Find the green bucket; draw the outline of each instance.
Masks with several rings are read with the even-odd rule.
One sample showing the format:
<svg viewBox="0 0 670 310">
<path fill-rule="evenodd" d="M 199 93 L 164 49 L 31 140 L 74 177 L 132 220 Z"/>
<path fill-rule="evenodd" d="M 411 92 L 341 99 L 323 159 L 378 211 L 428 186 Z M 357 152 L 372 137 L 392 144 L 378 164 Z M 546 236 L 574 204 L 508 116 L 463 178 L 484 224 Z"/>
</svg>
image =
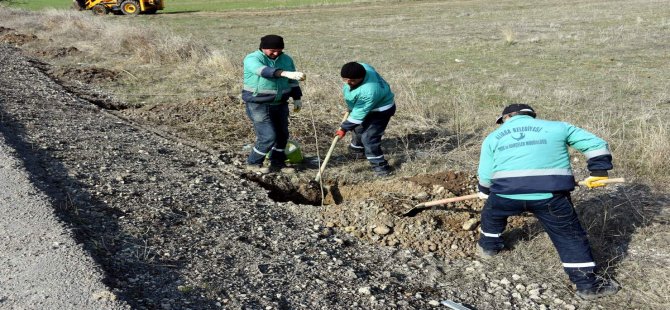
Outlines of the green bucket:
<svg viewBox="0 0 670 310">
<path fill-rule="evenodd" d="M 299 145 L 296 141 L 288 140 L 287 144 L 284 150 L 284 152 L 286 155 L 286 161 L 287 163 L 296 164 L 301 163 L 304 159 Z M 266 156 L 266 158 L 269 158 L 270 154 L 269 152 Z"/>
<path fill-rule="evenodd" d="M 294 141 L 290 140 L 289 140 L 285 148 L 286 160 L 286 162 L 293 164 L 297 164 L 302 162 L 304 158 L 301 152 L 301 150 L 298 143 Z"/>
</svg>

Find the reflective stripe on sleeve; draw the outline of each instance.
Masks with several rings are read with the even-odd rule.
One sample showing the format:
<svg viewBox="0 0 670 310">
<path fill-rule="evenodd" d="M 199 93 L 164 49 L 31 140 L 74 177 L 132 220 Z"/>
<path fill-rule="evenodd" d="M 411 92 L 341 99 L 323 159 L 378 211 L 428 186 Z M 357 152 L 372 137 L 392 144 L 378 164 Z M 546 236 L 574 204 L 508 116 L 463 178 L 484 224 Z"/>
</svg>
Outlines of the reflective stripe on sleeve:
<svg viewBox="0 0 670 310">
<path fill-rule="evenodd" d="M 360 124 L 364 121 L 362 120 L 357 120 L 350 117 L 346 119 L 348 120 L 347 121 L 354 124 Z"/>
<path fill-rule="evenodd" d="M 371 110 L 371 111 L 378 112 L 386 111 L 394 106 L 394 103 L 393 103 L 377 108 Z"/>
<path fill-rule="evenodd" d="M 592 151 L 584 152 L 584 156 L 588 159 L 587 160 L 598 156 L 607 155 L 611 155 L 610 151 L 606 148 L 602 149 Z"/>
</svg>

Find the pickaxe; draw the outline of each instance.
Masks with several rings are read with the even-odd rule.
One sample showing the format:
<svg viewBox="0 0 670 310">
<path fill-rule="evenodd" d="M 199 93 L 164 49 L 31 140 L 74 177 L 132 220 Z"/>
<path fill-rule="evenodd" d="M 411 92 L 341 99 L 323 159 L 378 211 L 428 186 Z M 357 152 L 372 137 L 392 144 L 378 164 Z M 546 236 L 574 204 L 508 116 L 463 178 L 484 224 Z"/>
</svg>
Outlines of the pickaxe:
<svg viewBox="0 0 670 310">
<path fill-rule="evenodd" d="M 402 215 L 406 216 L 412 214 L 418 213 L 419 209 L 455 202 L 472 199 L 479 198 L 478 194 L 470 194 L 468 195 L 455 197 L 438 200 L 421 203 L 416 205 L 411 209 L 407 211 Z M 613 178 L 609 179 L 601 180 L 595 183 L 609 184 L 618 183 L 624 183 L 626 179 L 622 178 Z M 585 184 L 582 180 L 576 184 L 579 185 L 584 186 Z"/>
</svg>

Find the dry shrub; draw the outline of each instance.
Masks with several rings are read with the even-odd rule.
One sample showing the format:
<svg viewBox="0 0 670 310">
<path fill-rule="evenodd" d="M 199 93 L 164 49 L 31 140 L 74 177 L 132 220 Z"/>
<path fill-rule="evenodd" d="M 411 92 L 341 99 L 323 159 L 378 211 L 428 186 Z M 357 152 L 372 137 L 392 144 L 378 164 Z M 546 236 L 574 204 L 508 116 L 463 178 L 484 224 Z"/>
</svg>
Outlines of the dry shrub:
<svg viewBox="0 0 670 310">
<path fill-rule="evenodd" d="M 501 31 L 506 45 L 511 45 L 516 44 L 516 34 L 513 29 L 509 28 L 503 28 Z"/>
<path fill-rule="evenodd" d="M 212 83 L 214 87 L 218 87 L 233 90 L 237 93 L 237 89 L 241 87 L 239 84 L 239 77 L 242 73 L 242 64 L 239 62 L 233 62 L 230 57 L 223 51 L 213 51 L 204 59 L 198 67 L 200 69 L 199 76 L 205 76 L 207 82 Z"/>
<path fill-rule="evenodd" d="M 78 48 L 91 54 L 90 56 L 97 59 L 109 60 L 111 55 L 119 55 L 124 57 L 123 62 L 130 66 L 137 63 L 170 64 L 192 61 L 197 62 L 210 57 L 210 52 L 204 43 L 189 37 L 183 37 L 170 32 L 155 28 L 148 27 L 138 31 L 137 26 L 129 19 L 110 19 L 92 15 L 85 12 L 58 10 L 47 10 L 43 12 L 27 12 L 19 10 L 3 10 L 0 14 L 5 23 L 10 25 L 14 28 L 36 33 L 40 38 L 50 38 L 54 44 L 74 44 Z"/>
<path fill-rule="evenodd" d="M 618 148 L 618 153 L 622 154 L 622 158 L 635 162 L 632 164 L 627 164 L 632 168 L 641 172 L 640 174 L 648 178 L 653 179 L 658 178 L 662 179 L 670 169 L 670 163 L 668 160 L 668 154 L 670 154 L 670 142 L 667 121 L 659 115 L 643 114 L 632 119 L 626 129 L 632 131 L 625 135 L 630 137 L 627 143 L 621 143 Z"/>
<path fill-rule="evenodd" d="M 132 57 L 130 61 L 138 63 L 167 64 L 171 64 L 186 61 L 196 61 L 206 58 L 209 52 L 205 45 L 188 38 L 184 38 L 170 33 L 164 32 L 154 29 L 146 29 L 140 32 L 123 29 L 119 31 L 112 33 L 112 42 L 118 42 L 118 44 L 112 44 L 112 47 L 117 46 L 116 51 L 122 55 L 128 55 Z"/>
<path fill-rule="evenodd" d="M 69 38 L 77 40 L 95 40 L 99 38 L 100 32 L 105 26 L 104 20 L 90 14 L 83 14 L 82 12 L 57 10 L 47 10 L 39 21 L 41 24 L 40 30 L 48 34 L 48 37 L 62 39 Z"/>
</svg>

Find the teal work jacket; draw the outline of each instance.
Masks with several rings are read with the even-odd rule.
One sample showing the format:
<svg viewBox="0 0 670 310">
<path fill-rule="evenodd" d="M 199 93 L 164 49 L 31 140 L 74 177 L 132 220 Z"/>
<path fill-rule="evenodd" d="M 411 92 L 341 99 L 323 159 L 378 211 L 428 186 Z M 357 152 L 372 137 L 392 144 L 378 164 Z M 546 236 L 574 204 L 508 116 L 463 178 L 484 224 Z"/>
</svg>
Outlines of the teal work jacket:
<svg viewBox="0 0 670 310">
<path fill-rule="evenodd" d="M 276 70 L 291 71 L 296 71 L 295 66 L 291 57 L 287 54 L 283 53 L 274 60 L 266 56 L 260 49 L 245 56 L 243 63 L 244 75 L 244 81 L 242 93 L 242 98 L 244 102 L 265 103 L 274 105 L 287 102 L 290 97 L 297 101 L 301 98 L 302 94 L 298 81 L 293 80 L 283 77 L 275 77 Z"/>
<path fill-rule="evenodd" d="M 343 96 L 350 112 L 346 121 L 342 123 L 341 127 L 345 130 L 350 130 L 354 127 L 362 123 L 366 116 L 371 112 L 381 112 L 391 109 L 394 105 L 394 95 L 388 83 L 377 73 L 373 67 L 365 63 L 361 63 L 366 71 L 366 76 L 360 84 L 353 88 L 345 83 L 343 87 Z"/>
<path fill-rule="evenodd" d="M 501 126 L 486 137 L 482 144 L 478 172 L 480 191 L 487 194 L 491 193 L 514 199 L 516 197 L 504 195 L 531 194 L 537 195 L 518 195 L 517 199 L 545 199 L 548 193 L 570 191 L 574 189 L 575 181 L 571 167 L 568 146 L 572 147 L 584 154 L 587 159 L 587 166 L 593 175 L 607 175 L 607 170 L 612 169 L 612 157 L 606 142 L 592 133 L 568 123 L 536 119 L 526 115 L 516 115 L 504 122 Z"/>
</svg>

